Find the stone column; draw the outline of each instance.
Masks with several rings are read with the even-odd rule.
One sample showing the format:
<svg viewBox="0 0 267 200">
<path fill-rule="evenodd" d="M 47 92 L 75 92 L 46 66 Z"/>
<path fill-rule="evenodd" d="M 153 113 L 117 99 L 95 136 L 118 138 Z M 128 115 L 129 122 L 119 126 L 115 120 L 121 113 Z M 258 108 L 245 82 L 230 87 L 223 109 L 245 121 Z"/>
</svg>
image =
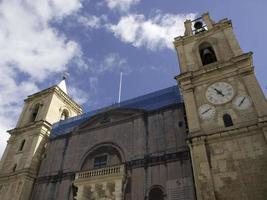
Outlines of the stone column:
<svg viewBox="0 0 267 200">
<path fill-rule="evenodd" d="M 188 125 L 190 133 L 194 134 L 194 132 L 198 132 L 200 130 L 200 126 L 199 121 L 197 108 L 195 98 L 193 91 L 193 89 L 186 90 L 188 91 L 183 92 L 183 97 L 185 105 L 186 112 Z"/>
<path fill-rule="evenodd" d="M 209 13 L 204 13 L 202 16 L 203 21 L 204 21 L 207 26 L 208 30 L 212 29 L 213 25 L 214 22 L 212 21 L 209 15 Z"/>
<path fill-rule="evenodd" d="M 267 142 L 267 127 L 263 127 L 262 131 L 263 129 L 263 133 L 264 137 L 266 144 Z"/>
<path fill-rule="evenodd" d="M 205 140 L 204 138 L 197 138 L 193 139 L 191 144 L 189 143 L 190 150 L 193 168 L 196 190 L 197 199 L 200 200 L 216 200 L 213 181 L 212 173 L 209 164 L 206 147 Z"/>
<path fill-rule="evenodd" d="M 77 200 L 87 200 L 85 193 L 86 193 L 86 189 L 84 185 L 81 185 L 77 186 L 78 188 L 77 196 Z"/>
<path fill-rule="evenodd" d="M 252 73 L 242 77 L 247 87 L 249 93 L 259 117 L 266 117 L 267 115 L 267 106 L 265 97 L 254 74 L 255 73 Z"/>
<path fill-rule="evenodd" d="M 9 139 L 7 143 L 7 145 L 5 149 L 4 153 L 1 160 L 0 161 L 0 172 L 3 173 L 4 172 L 3 169 L 3 165 L 6 159 L 7 155 L 10 150 L 9 150 L 11 147 L 11 143 L 10 145 L 11 139 Z"/>
<path fill-rule="evenodd" d="M 111 198 L 112 196 L 113 191 L 114 193 L 114 188 L 112 186 L 116 185 L 114 184 L 116 183 L 106 183 L 106 189 L 105 193 L 107 197 Z"/>
<path fill-rule="evenodd" d="M 189 36 L 193 35 L 192 28 L 192 24 L 191 20 L 187 20 L 184 22 L 185 30 L 185 36 Z"/>
<path fill-rule="evenodd" d="M 121 200 L 122 198 L 122 181 L 120 180 L 116 181 L 115 182 L 115 193 L 114 191 L 115 200 Z"/>
<path fill-rule="evenodd" d="M 96 185 L 94 184 L 90 184 L 90 187 L 91 195 L 93 198 L 94 199 L 98 199 L 98 197 L 99 197 L 96 189 Z"/>
</svg>

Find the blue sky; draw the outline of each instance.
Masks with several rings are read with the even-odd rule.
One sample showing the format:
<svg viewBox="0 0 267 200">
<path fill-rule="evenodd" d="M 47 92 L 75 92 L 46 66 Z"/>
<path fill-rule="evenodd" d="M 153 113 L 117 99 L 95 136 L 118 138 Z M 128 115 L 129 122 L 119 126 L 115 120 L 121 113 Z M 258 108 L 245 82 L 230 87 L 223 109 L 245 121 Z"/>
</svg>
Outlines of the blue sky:
<svg viewBox="0 0 267 200">
<path fill-rule="evenodd" d="M 235 32 L 242 48 L 245 52 L 254 51 L 254 63 L 257 77 L 266 95 L 266 76 L 265 60 L 267 27 L 265 26 L 267 1 L 261 0 L 238 0 L 232 1 L 204 0 L 200 1 L 186 0 L 68 0 L 2 0 L 0 4 L 0 43 L 2 47 L 0 52 L 0 156 L 9 136 L 5 131 L 14 127 L 23 104 L 23 100 L 28 95 L 58 83 L 61 79 L 63 72 L 67 71 L 70 75 L 67 81 L 70 96 L 76 100 L 88 111 L 115 103 L 118 99 L 119 75 L 123 71 L 122 100 L 138 96 L 176 84 L 174 78 L 179 72 L 179 68 L 176 53 L 172 45 L 173 38 L 184 33 L 183 21 L 188 18 L 192 19 L 208 11 L 213 19 L 217 21 L 226 17 L 232 20 Z"/>
</svg>

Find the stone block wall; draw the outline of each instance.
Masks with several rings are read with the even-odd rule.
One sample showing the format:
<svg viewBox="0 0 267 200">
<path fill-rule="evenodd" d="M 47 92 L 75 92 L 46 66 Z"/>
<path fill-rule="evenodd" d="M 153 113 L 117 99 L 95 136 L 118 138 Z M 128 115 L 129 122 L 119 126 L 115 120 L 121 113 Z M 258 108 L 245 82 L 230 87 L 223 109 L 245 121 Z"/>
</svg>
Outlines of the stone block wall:
<svg viewBox="0 0 267 200">
<path fill-rule="evenodd" d="M 160 185 L 163 189 L 167 199 L 173 200 L 180 199 L 194 199 L 194 190 L 189 150 L 186 146 L 186 125 L 184 119 L 184 109 L 182 105 L 176 105 L 150 113 L 135 113 L 129 117 L 120 117 L 120 113 L 110 114 L 111 118 L 120 119 L 110 124 L 94 125 L 98 123 L 88 121 L 71 133 L 61 137 L 51 140 L 48 144 L 45 156 L 40 167 L 39 174 L 34 189 L 32 199 L 44 200 L 49 199 L 67 199 L 66 196 L 71 199 L 73 192 L 72 184 L 74 180 L 75 173 L 81 171 L 82 164 L 91 151 L 102 145 L 109 145 L 117 149 L 121 155 L 122 159 L 122 164 L 125 164 L 127 170 L 125 176 L 124 184 L 122 188 L 125 199 L 137 200 L 144 199 L 153 185 Z M 176 191 L 180 191 L 184 198 L 178 198 Z"/>
</svg>

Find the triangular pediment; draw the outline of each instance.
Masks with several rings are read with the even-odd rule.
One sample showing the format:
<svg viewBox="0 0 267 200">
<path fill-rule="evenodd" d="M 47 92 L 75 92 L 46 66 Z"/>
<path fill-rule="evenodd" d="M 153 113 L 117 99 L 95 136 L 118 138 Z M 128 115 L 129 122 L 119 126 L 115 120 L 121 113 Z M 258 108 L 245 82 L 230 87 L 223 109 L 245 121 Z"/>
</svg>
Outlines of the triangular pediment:
<svg viewBox="0 0 267 200">
<path fill-rule="evenodd" d="M 110 124 L 115 122 L 119 122 L 125 120 L 127 120 L 131 118 L 139 115 L 144 113 L 144 111 L 139 109 L 132 109 L 116 108 L 118 109 L 114 109 L 99 113 L 95 115 L 89 119 L 85 122 L 80 125 L 79 130 L 83 129 L 87 129 L 94 128 Z"/>
</svg>

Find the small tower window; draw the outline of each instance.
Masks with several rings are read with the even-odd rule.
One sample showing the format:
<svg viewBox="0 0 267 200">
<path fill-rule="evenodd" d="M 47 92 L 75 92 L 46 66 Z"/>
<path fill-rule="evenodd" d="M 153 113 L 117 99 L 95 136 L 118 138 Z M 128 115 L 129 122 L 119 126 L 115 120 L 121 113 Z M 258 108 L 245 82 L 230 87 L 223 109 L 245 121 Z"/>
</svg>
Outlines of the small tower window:
<svg viewBox="0 0 267 200">
<path fill-rule="evenodd" d="M 36 104 L 33 109 L 31 118 L 31 122 L 35 121 L 38 114 L 39 108 L 40 108 L 40 104 Z"/>
<path fill-rule="evenodd" d="M 13 172 L 15 172 L 17 167 L 17 163 L 16 165 L 15 163 L 12 169 Z"/>
<path fill-rule="evenodd" d="M 60 120 L 64 120 L 68 118 L 69 116 L 69 112 L 67 110 L 63 110 L 63 112 L 61 114 Z"/>
<path fill-rule="evenodd" d="M 199 46 L 199 51 L 201 59 L 203 65 L 206 65 L 217 61 L 217 59 L 214 51 L 212 47 L 209 43 L 205 42 L 203 43 Z"/>
<path fill-rule="evenodd" d="M 20 145 L 19 151 L 22 151 L 25 144 L 25 139 L 23 140 L 22 141 Z"/>
<path fill-rule="evenodd" d="M 228 114 L 224 114 L 223 117 L 223 119 L 225 127 L 228 127 L 233 126 L 233 122 L 231 116 Z"/>
</svg>

